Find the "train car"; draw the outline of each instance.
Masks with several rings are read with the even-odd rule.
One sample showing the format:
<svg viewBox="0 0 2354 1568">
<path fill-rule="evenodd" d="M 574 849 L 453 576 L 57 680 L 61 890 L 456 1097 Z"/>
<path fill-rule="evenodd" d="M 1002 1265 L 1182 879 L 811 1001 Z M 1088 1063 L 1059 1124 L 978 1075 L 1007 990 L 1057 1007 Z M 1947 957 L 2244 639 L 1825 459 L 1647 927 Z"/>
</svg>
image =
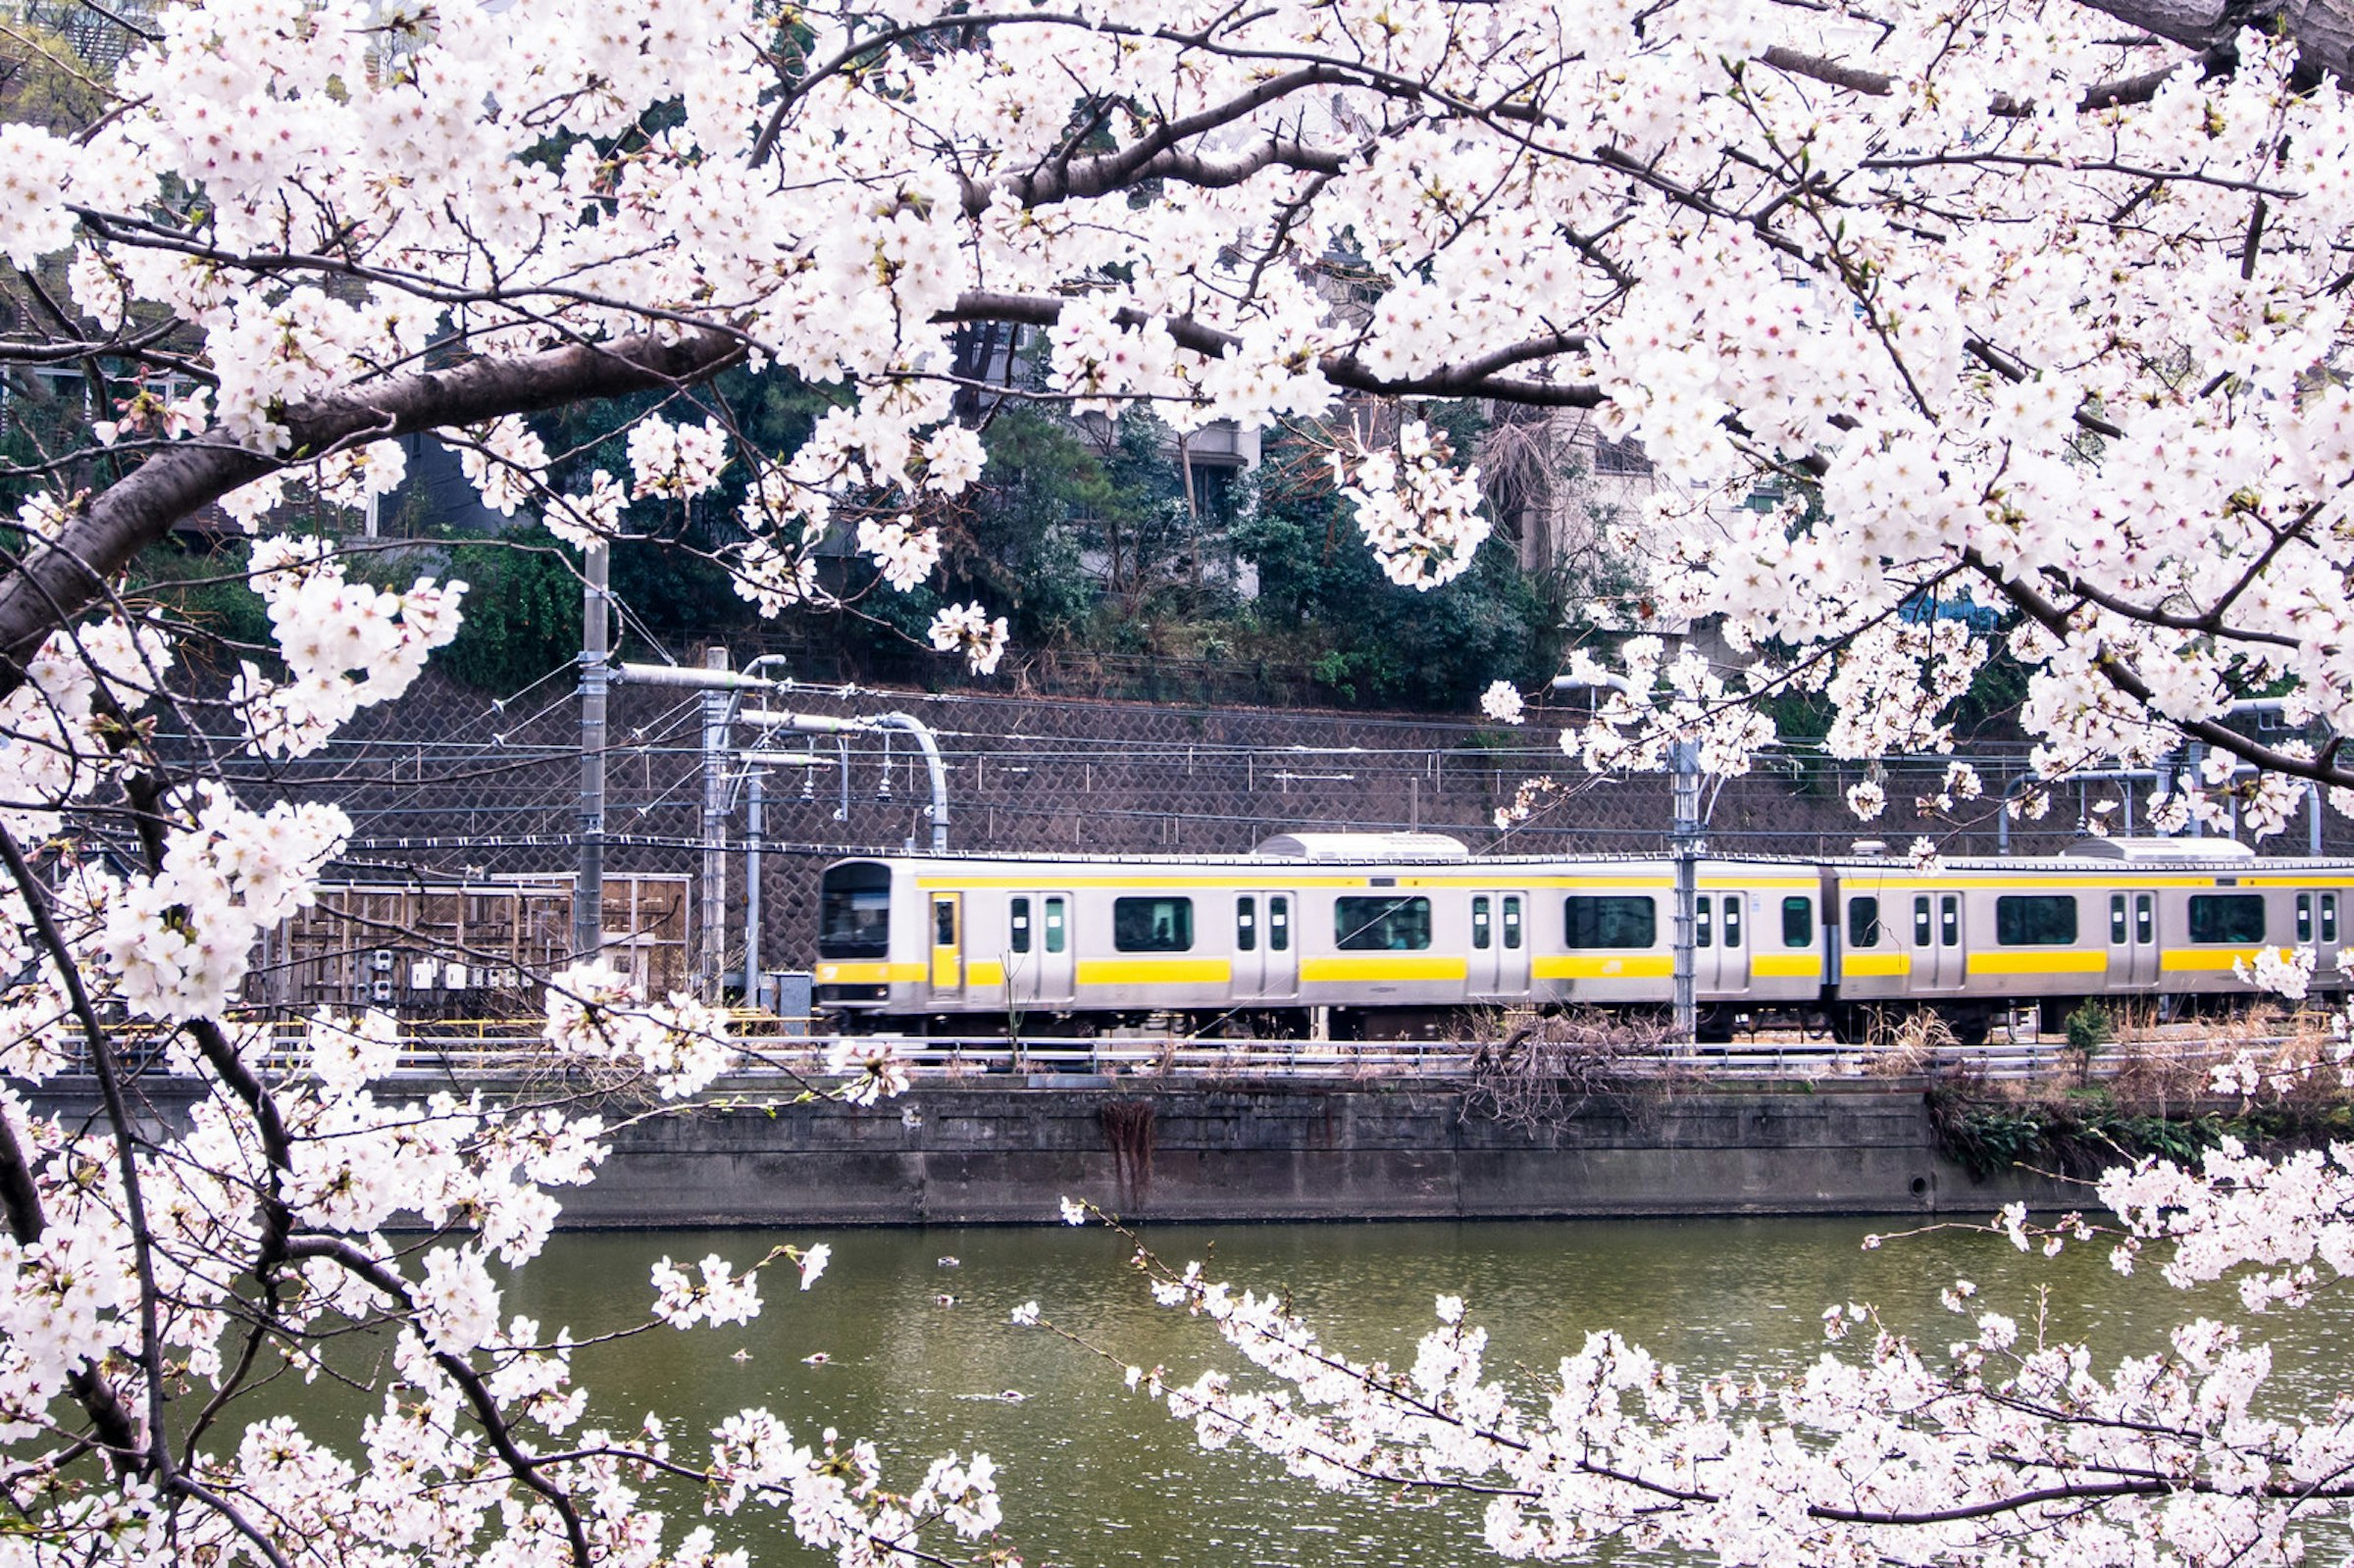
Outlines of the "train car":
<svg viewBox="0 0 2354 1568">
<path fill-rule="evenodd" d="M 1458 841 L 1433 835 L 1295 834 L 1272 837 L 1248 856 L 1160 858 L 897 857 L 838 861 L 821 876 L 816 1004 L 852 1025 L 978 1032 L 1017 1022 L 1029 1032 L 1091 1031 L 1163 1015 L 1195 1030 L 1279 1036 L 1304 1034 L 1319 1009 L 1337 1038 L 1432 1035 L 1460 1027 L 1466 1009 L 1487 1006 L 1665 1007 L 1673 986 L 1672 869 L 1664 858 L 1470 857 Z M 1813 862 L 1711 860 L 1699 867 L 1695 976 L 1705 1031 L 1728 1034 L 1737 1014 L 1819 1007 L 1827 975 L 1822 874 Z"/>
<path fill-rule="evenodd" d="M 1296 1037 L 1322 1023 L 1338 1038 L 1434 1036 L 1463 1029 L 1474 1008 L 1578 1006 L 1663 1012 L 1673 987 L 1673 865 L 1663 857 L 1471 857 L 1458 840 L 1434 835 L 1291 834 L 1231 857 L 908 856 L 841 860 L 822 874 L 815 1001 L 846 1026 L 955 1033 L 1092 1033 L 1155 1018 L 1194 1033 Z M 1928 870 L 1879 855 L 1821 860 L 1714 858 L 1699 864 L 1693 938 L 1698 1034 L 1725 1040 L 1742 1021 L 1803 1020 L 1860 1040 L 1887 1016 L 1931 1012 L 1972 1040 L 2005 1009 L 2031 1004 L 2057 1018 L 2089 998 L 2147 1005 L 2162 1015 L 2254 994 L 2237 970 L 2268 946 L 2314 949 L 2316 990 L 2343 989 L 2337 966 L 2354 915 L 2354 861 L 2266 858 L 2226 840 L 2089 839 L 2057 856 L 1951 860 Z"/>
<path fill-rule="evenodd" d="M 2236 969 L 2267 946 L 2314 948 L 2316 990 L 2340 988 L 2341 920 L 2354 913 L 2354 862 L 2262 857 L 2231 840 L 2090 838 L 2049 858 L 1956 859 L 1926 873 L 1883 859 L 1842 861 L 1825 866 L 1825 903 L 1835 922 L 1826 1013 L 1842 1037 L 1864 1037 L 1874 1014 L 1924 1009 L 1938 1013 L 1965 1040 L 1982 1037 L 1991 1019 L 2007 1007 L 2034 1004 L 2056 1018 L 2090 998 L 2147 1005 L 2162 1016 L 2253 992 Z"/>
</svg>

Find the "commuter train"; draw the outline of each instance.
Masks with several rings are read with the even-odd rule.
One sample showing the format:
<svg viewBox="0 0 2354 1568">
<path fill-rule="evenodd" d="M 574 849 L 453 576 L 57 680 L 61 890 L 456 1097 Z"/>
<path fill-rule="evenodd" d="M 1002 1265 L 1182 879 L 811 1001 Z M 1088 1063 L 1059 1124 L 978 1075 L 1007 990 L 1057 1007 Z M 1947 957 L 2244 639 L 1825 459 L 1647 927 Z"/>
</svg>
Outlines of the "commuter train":
<svg viewBox="0 0 2354 1568">
<path fill-rule="evenodd" d="M 1437 834 L 1297 834 L 1273 836 L 1249 855 L 1222 857 L 913 856 L 840 860 L 821 877 L 815 1000 L 846 1030 L 1088 1034 L 1156 1018 L 1186 1031 L 1282 1037 L 1326 1030 L 1337 1039 L 1443 1034 L 1477 1007 L 1665 1009 L 1674 977 L 1673 866 L 1665 857 L 1478 857 Z M 2354 919 L 2354 861 L 2264 858 L 2227 839 L 2087 839 L 2055 856 L 1949 860 L 1928 871 L 1879 854 L 1831 859 L 1708 858 L 1698 863 L 1693 943 L 1700 1037 L 1725 1040 L 1740 1024 L 1782 1019 L 1862 1039 L 1876 1017 L 1933 1011 L 1964 1040 L 1979 1039 L 2003 1009 L 2037 1004 L 2054 1020 L 2087 999 L 2142 1001 L 2165 1013 L 2254 993 L 2234 968 L 2267 946 L 2316 948 L 2315 989 L 2337 987 L 2342 919 Z"/>
</svg>

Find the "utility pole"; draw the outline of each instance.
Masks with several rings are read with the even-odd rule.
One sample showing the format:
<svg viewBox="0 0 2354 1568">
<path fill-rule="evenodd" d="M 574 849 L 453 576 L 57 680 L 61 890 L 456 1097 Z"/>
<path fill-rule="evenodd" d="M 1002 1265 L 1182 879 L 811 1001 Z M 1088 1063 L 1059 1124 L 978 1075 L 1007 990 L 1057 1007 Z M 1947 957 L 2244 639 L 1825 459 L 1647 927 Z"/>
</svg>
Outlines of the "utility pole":
<svg viewBox="0 0 2354 1568">
<path fill-rule="evenodd" d="M 579 867 L 573 903 L 573 957 L 578 962 L 593 958 L 602 947 L 602 901 L 609 635 L 609 546 L 598 540 L 585 550 L 584 631 L 579 682 L 581 744 L 578 827 Z"/>
</svg>

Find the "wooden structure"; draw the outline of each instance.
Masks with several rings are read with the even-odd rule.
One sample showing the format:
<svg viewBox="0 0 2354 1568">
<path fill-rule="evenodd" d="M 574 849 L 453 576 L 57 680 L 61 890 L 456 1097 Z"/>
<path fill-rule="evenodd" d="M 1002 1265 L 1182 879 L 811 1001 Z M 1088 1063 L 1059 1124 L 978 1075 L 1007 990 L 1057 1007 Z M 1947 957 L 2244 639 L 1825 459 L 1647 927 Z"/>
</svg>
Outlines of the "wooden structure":
<svg viewBox="0 0 2354 1568">
<path fill-rule="evenodd" d="M 328 885 L 315 904 L 262 937 L 244 989 L 247 1003 L 305 1011 L 320 1006 L 383 1006 L 411 1017 L 483 1017 L 538 1010 L 540 981 L 563 964 L 572 950 L 572 877 L 555 875 L 490 879 L 448 885 Z M 604 956 L 636 981 L 644 994 L 658 996 L 689 986 L 691 879 L 682 875 L 617 874 L 604 878 Z"/>
</svg>

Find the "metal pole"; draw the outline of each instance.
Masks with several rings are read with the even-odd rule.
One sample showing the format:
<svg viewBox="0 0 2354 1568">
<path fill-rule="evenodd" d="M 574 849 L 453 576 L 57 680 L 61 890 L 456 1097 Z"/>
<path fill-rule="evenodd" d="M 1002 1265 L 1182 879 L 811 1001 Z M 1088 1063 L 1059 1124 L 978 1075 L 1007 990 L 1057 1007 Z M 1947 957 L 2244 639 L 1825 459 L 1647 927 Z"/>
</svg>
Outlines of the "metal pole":
<svg viewBox="0 0 2354 1568">
<path fill-rule="evenodd" d="M 1697 866 L 1704 847 L 1701 839 L 1699 748 L 1695 742 L 1678 740 L 1672 743 L 1673 798 L 1672 855 L 1674 864 L 1673 986 L 1673 1030 L 1678 1040 L 1690 1044 L 1697 1037 L 1696 983 Z"/>
<path fill-rule="evenodd" d="M 747 801 L 747 829 L 745 844 L 745 919 L 743 989 L 746 1004 L 756 1009 L 763 1005 L 763 977 L 761 963 L 761 860 L 764 826 L 764 771 L 756 767 L 749 772 Z"/>
<path fill-rule="evenodd" d="M 579 683 L 581 739 L 580 793 L 577 829 L 579 863 L 573 905 L 573 958 L 584 961 L 595 955 L 602 945 L 602 901 L 609 632 L 608 588 L 609 551 L 603 542 L 595 542 L 585 551 L 584 632 Z"/>
<path fill-rule="evenodd" d="M 704 693 L 702 749 L 703 798 L 701 829 L 701 908 L 698 990 L 706 1002 L 716 1004 L 723 1000 L 724 978 L 726 856 L 725 834 L 728 794 L 726 774 L 731 712 L 736 696 L 726 689 L 714 688 Z M 725 647 L 713 647 L 706 652 L 706 669 L 726 673 L 731 659 Z"/>
</svg>

